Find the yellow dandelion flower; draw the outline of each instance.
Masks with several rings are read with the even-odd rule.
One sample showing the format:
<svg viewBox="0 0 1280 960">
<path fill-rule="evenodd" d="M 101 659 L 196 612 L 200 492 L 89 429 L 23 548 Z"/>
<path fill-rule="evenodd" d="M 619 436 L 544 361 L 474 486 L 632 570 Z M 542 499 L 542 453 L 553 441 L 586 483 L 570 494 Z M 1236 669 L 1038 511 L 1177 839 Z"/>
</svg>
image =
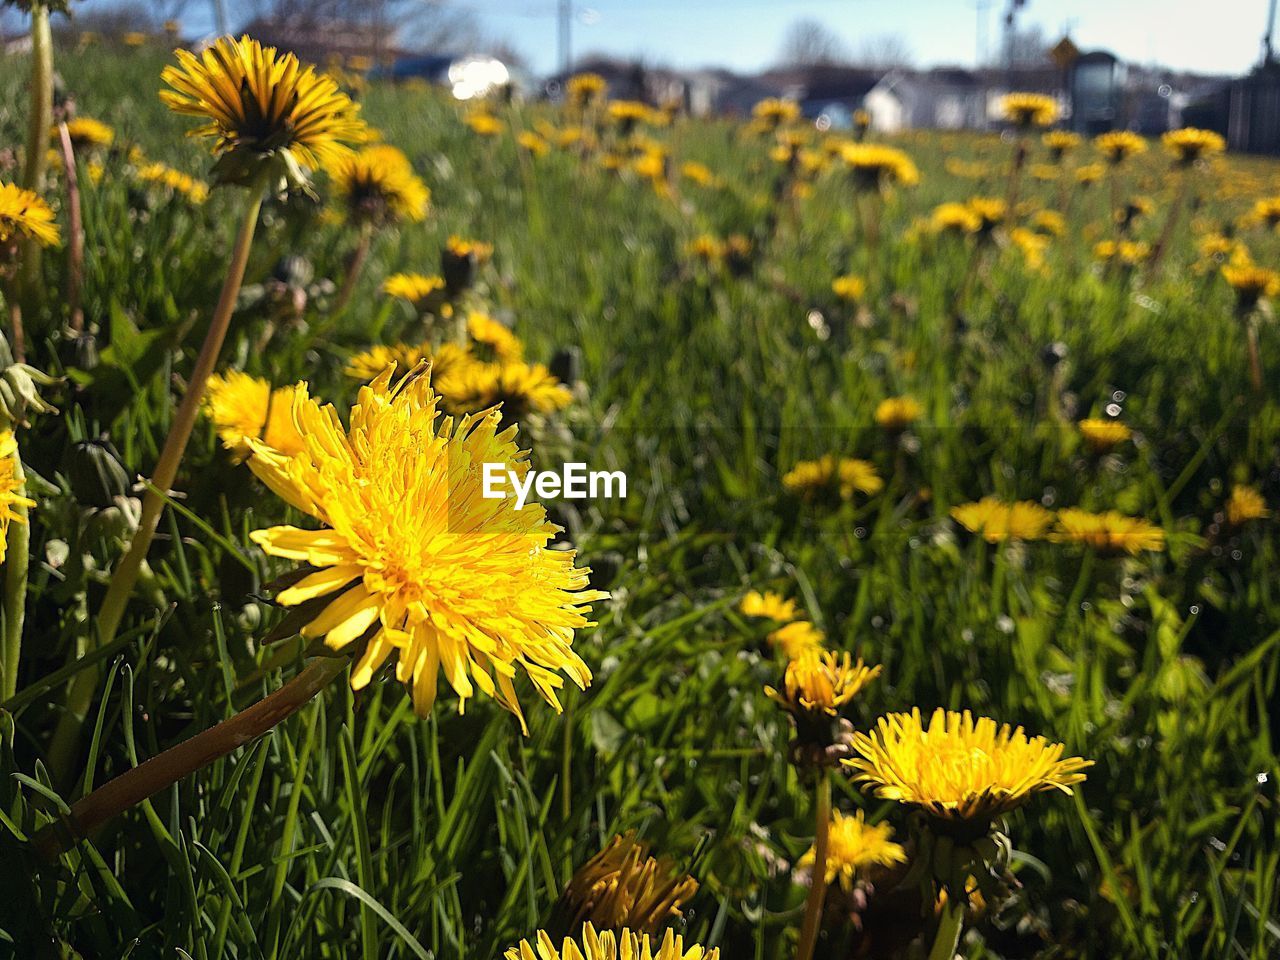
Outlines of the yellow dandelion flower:
<svg viewBox="0 0 1280 960">
<path fill-rule="evenodd" d="M 1039 736 L 1029 738 L 1022 729 L 964 713 L 936 709 L 926 728 L 917 707 L 910 712 L 883 716 L 869 734 L 855 733 L 853 747 L 859 756 L 843 761 L 856 775 L 855 780 L 872 788 L 876 796 L 916 807 L 941 820 L 983 823 L 1023 805 L 1034 793 L 1055 790 L 1071 795 L 1073 785 L 1082 782 L 1092 761 L 1076 757 L 1064 758 L 1065 747 Z"/>
<path fill-rule="evenodd" d="M 564 890 L 553 912 L 559 929 L 578 929 L 585 921 L 609 930 L 628 929 L 636 933 L 653 933 L 671 920 L 681 917 L 681 908 L 698 890 L 697 880 L 678 870 L 670 858 L 650 856 L 649 846 L 629 833 L 614 836 L 606 847 L 577 869 Z"/>
<path fill-rule="evenodd" d="M 303 439 L 303 449 L 290 458 L 252 439 L 250 469 L 290 505 L 321 522 L 320 530 L 279 525 L 250 535 L 268 555 L 306 563 L 314 570 L 275 597 L 286 608 L 315 602 L 315 615 L 300 630 L 305 638 L 323 638 L 330 649 L 362 648 L 350 682 L 358 691 L 394 653 L 397 679 L 409 685 L 418 715 L 431 711 L 441 671 L 459 698 L 459 709 L 479 689 L 524 721 L 513 683 L 521 667 L 541 696 L 559 712 L 560 671 L 584 689 L 591 680 L 590 670 L 571 647 L 574 631 L 588 625 L 589 604 L 608 595 L 587 589 L 588 570 L 574 567 L 575 552 L 549 548 L 558 529 L 536 502 L 514 511 L 507 501 L 482 497 L 480 464 L 497 463 L 522 478 L 528 471 L 528 452 L 517 450 L 514 427 L 499 431 L 498 412 L 460 418 L 441 417 L 427 364 L 393 383 L 391 369 L 360 390 L 345 431 L 333 406 L 322 407 L 300 387 L 292 413 Z"/>
<path fill-rule="evenodd" d="M 1143 519 L 1125 515 L 1115 511 L 1093 513 L 1077 508 L 1069 508 L 1058 512 L 1057 528 L 1052 537 L 1055 541 L 1081 543 L 1101 553 L 1114 554 L 1125 553 L 1136 555 L 1144 550 L 1159 552 L 1165 548 L 1165 535 L 1161 528 Z"/>
<path fill-rule="evenodd" d="M 800 107 L 796 101 L 788 99 L 766 98 L 756 103 L 752 109 L 752 118 L 767 127 L 774 128 L 798 120 L 800 116 Z"/>
<path fill-rule="evenodd" d="M 1253 221 L 1264 224 L 1273 229 L 1280 225 L 1280 197 L 1269 197 L 1255 201 L 1250 216 Z"/>
<path fill-rule="evenodd" d="M 796 660 L 808 653 L 822 650 L 825 643 L 825 633 L 806 620 L 794 620 L 771 632 L 766 638 L 770 646 L 789 660 Z"/>
<path fill-rule="evenodd" d="M 419 222 L 426 218 L 431 192 L 415 173 L 406 155 L 396 147 L 385 144 L 377 144 L 338 158 L 327 168 L 348 219 L 352 222 L 383 225 L 400 220 Z"/>
<path fill-rule="evenodd" d="M 782 690 L 765 687 L 766 695 L 794 717 L 799 724 L 840 716 L 845 707 L 883 670 L 880 666 L 867 667 L 860 658 L 854 664 L 850 654 L 809 648 L 802 651 L 800 656 L 790 659 L 785 669 Z"/>
<path fill-rule="evenodd" d="M 843 275 L 835 278 L 832 282 L 832 290 L 838 298 L 847 302 L 854 303 L 861 301 L 866 291 L 866 282 L 863 277 L 852 275 Z"/>
<path fill-rule="evenodd" d="M 1061 130 L 1054 130 L 1045 133 L 1042 137 L 1042 143 L 1049 151 L 1051 156 L 1055 161 L 1060 160 L 1063 156 L 1079 147 L 1082 141 L 1081 135 L 1073 132 Z"/>
<path fill-rule="evenodd" d="M 689 161 L 682 164 L 680 170 L 683 177 L 703 187 L 713 186 L 717 181 L 715 175 L 707 165 L 694 161 Z"/>
<path fill-rule="evenodd" d="M 851 893 L 857 880 L 873 867 L 889 867 L 906 862 L 906 850 L 893 840 L 893 828 L 887 823 L 868 825 L 861 810 L 850 816 L 836 810 L 829 825 L 825 881 L 830 886 L 838 877 L 842 889 Z M 812 846 L 796 863 L 797 867 L 812 870 L 816 859 L 816 851 Z"/>
<path fill-rule="evenodd" d="M 985 232 L 991 230 L 1005 219 L 1008 211 L 1006 202 L 1002 199 L 983 196 L 975 196 L 966 201 L 966 205 L 973 214 L 978 218 L 980 223 L 979 230 Z"/>
<path fill-rule="evenodd" d="M 508 949 L 504 955 L 504 960 L 719 960 L 719 948 L 706 949 L 698 945 L 691 945 L 686 949 L 683 938 L 668 929 L 660 941 L 652 940 L 648 933 L 639 934 L 627 929 L 599 932 L 588 922 L 579 938 L 565 937 L 559 948 L 545 931 L 539 931 L 533 942 L 522 940 L 519 945 Z"/>
<path fill-rule="evenodd" d="M 5 245 L 18 236 L 34 240 L 43 246 L 56 246 L 61 240 L 53 211 L 43 199 L 33 192 L 13 184 L 0 183 L 0 246 Z"/>
<path fill-rule="evenodd" d="M 595 73 L 583 73 L 573 75 L 567 80 L 565 85 L 566 99 L 570 105 L 580 109 L 596 101 L 604 98 L 608 89 L 608 84 L 605 78 Z"/>
<path fill-rule="evenodd" d="M 173 193 L 180 194 L 196 205 L 204 204 L 209 196 L 209 188 L 207 184 L 185 173 L 160 162 L 144 163 L 136 169 L 136 175 L 142 182 L 159 186 Z"/>
<path fill-rule="evenodd" d="M 1032 219 L 1034 228 L 1043 233 L 1057 237 L 1064 235 L 1066 228 L 1066 220 L 1060 212 L 1051 210 L 1042 210 L 1036 212 Z"/>
<path fill-rule="evenodd" d="M 725 253 L 724 244 L 715 236 L 708 234 L 702 234 L 687 243 L 685 249 L 687 254 L 693 258 L 708 264 L 714 264 L 721 260 Z"/>
<path fill-rule="evenodd" d="M 1049 127 L 1059 116 L 1059 108 L 1054 98 L 1042 94 L 1015 92 L 1003 96 L 998 104 L 1003 117 L 1021 128 L 1028 128 L 1032 126 Z"/>
<path fill-rule="evenodd" d="M 609 102 L 606 112 L 609 118 L 624 128 L 629 128 L 637 124 L 649 124 L 655 122 L 655 112 L 644 102 L 629 100 L 615 100 Z"/>
<path fill-rule="evenodd" d="M 519 420 L 529 413 L 550 414 L 567 407 L 573 400 L 572 392 L 542 364 L 530 364 L 522 362 L 490 363 L 476 361 L 452 366 L 438 378 L 438 389 L 445 408 L 452 413 L 472 413 L 500 406 L 504 418 Z"/>
<path fill-rule="evenodd" d="M 933 233 L 954 233 L 969 234 L 978 232 L 983 226 L 983 217 L 968 204 L 955 202 L 946 202 L 935 207 L 930 217 L 929 226 Z"/>
<path fill-rule="evenodd" d="M 12 430 L 6 428 L 0 431 L 0 562 L 3 562 L 6 554 L 9 528 L 12 522 L 27 523 L 26 517 L 13 508 L 18 507 L 35 508 L 36 502 L 23 495 L 25 482 L 14 459 L 18 446 Z"/>
<path fill-rule="evenodd" d="M 1050 243 L 1049 237 L 1024 227 L 1016 227 L 1009 233 L 1009 238 L 1014 248 L 1022 254 L 1025 265 L 1032 270 L 1043 270 L 1045 259 L 1044 254 Z"/>
<path fill-rule="evenodd" d="M 390 276 L 383 282 L 383 292 L 390 296 L 403 300 L 416 306 L 427 302 L 432 296 L 441 294 L 447 285 L 441 276 L 412 273 L 398 273 Z"/>
<path fill-rule="evenodd" d="M 745 594 L 739 605 L 739 610 L 744 616 L 770 619 L 780 623 L 786 623 L 796 620 L 800 615 L 796 602 L 771 591 L 761 592 L 753 590 Z"/>
<path fill-rule="evenodd" d="M 1227 519 L 1233 525 L 1238 526 L 1250 521 L 1268 518 L 1271 514 L 1261 493 L 1255 488 L 1243 485 L 1235 485 L 1232 489 L 1225 508 Z"/>
<path fill-rule="evenodd" d="M 875 422 L 881 427 L 890 431 L 899 431 L 904 430 L 920 418 L 924 411 L 920 402 L 910 395 L 886 398 L 878 404 L 874 413 Z"/>
<path fill-rule="evenodd" d="M 1087 418 L 1077 423 L 1081 435 L 1089 447 L 1096 453 L 1106 453 L 1121 443 L 1131 439 L 1132 431 L 1128 426 L 1117 420 L 1098 418 Z"/>
<path fill-rule="evenodd" d="M 516 137 L 516 141 L 519 146 L 535 157 L 547 156 L 551 149 L 551 145 L 548 140 L 535 131 L 529 130 L 519 131 Z"/>
<path fill-rule="evenodd" d="M 1250 309 L 1262 299 L 1273 297 L 1280 293 L 1280 275 L 1270 269 L 1262 268 L 1247 262 L 1225 264 L 1221 270 L 1222 276 L 1236 293 L 1239 305 L 1243 309 Z"/>
<path fill-rule="evenodd" d="M 990 544 L 1016 540 L 1031 541 L 1043 539 L 1053 523 L 1054 517 L 1052 512 L 1032 501 L 1005 502 L 993 497 L 986 497 L 978 501 L 959 505 L 950 510 L 952 518 L 967 530 L 980 535 Z"/>
<path fill-rule="evenodd" d="M 1150 245 L 1142 241 L 1121 240 L 1121 241 L 1106 240 L 1098 242 L 1094 247 L 1093 252 L 1096 259 L 1104 263 L 1118 263 L 1125 267 L 1133 267 L 1139 265 L 1149 258 L 1151 251 Z"/>
<path fill-rule="evenodd" d="M 866 189 L 877 188 L 894 183 L 910 187 L 920 181 L 919 169 L 906 153 L 896 148 L 873 144 L 851 143 L 844 146 L 841 152 L 842 159 L 852 173 L 857 184 Z"/>
<path fill-rule="evenodd" d="M 76 117 L 65 122 L 72 145 L 77 151 L 110 146 L 114 140 L 114 130 L 108 125 L 95 119 L 86 117 Z M 56 143 L 60 138 L 60 133 L 56 125 L 51 132 L 51 137 Z"/>
<path fill-rule="evenodd" d="M 1223 153 L 1227 147 L 1224 138 L 1216 132 L 1194 128 L 1183 128 L 1166 132 L 1162 137 L 1162 144 L 1180 165 L 1188 165 L 1203 157 Z"/>
<path fill-rule="evenodd" d="M 506 325 L 486 314 L 474 311 L 469 314 L 467 321 L 468 335 L 475 344 L 485 347 L 491 355 L 489 359 L 499 363 L 517 363 L 523 361 L 523 342 Z"/>
<path fill-rule="evenodd" d="M 238 371 L 231 371 L 226 374 L 211 374 L 203 401 L 203 410 L 213 423 L 222 442 L 239 462 L 250 455 L 250 440 L 258 440 L 268 447 L 286 456 L 291 456 L 302 449 L 303 441 L 293 421 L 293 403 L 300 386 L 290 386 L 273 389 L 267 381 Z"/>
<path fill-rule="evenodd" d="M 1113 164 L 1119 164 L 1129 158 L 1146 152 L 1148 148 L 1147 141 L 1142 137 L 1129 131 L 1109 131 L 1099 135 L 1093 141 L 1095 149 L 1109 162 Z"/>
<path fill-rule="evenodd" d="M 1078 183 L 1086 187 L 1091 185 L 1099 181 L 1105 173 L 1105 167 L 1100 164 L 1086 164 L 1077 168 L 1075 172 L 1075 177 Z"/>
<path fill-rule="evenodd" d="M 174 111 L 206 120 L 192 135 L 213 138 L 220 180 L 233 183 L 253 183 L 264 163 L 279 161 L 284 165 L 280 172 L 300 181 L 304 172 L 335 162 L 365 137 L 365 128 L 357 107 L 333 79 L 301 64 L 293 54 L 282 54 L 244 35 L 240 40 L 223 37 L 197 56 L 185 50 L 174 51 L 180 65 L 165 67 L 161 79 L 173 89 L 160 92 L 161 100 Z"/>
<path fill-rule="evenodd" d="M 480 136 L 488 137 L 495 136 L 501 132 L 503 128 L 502 122 L 486 110 L 481 109 L 467 114 L 464 121 L 473 132 Z"/>
</svg>

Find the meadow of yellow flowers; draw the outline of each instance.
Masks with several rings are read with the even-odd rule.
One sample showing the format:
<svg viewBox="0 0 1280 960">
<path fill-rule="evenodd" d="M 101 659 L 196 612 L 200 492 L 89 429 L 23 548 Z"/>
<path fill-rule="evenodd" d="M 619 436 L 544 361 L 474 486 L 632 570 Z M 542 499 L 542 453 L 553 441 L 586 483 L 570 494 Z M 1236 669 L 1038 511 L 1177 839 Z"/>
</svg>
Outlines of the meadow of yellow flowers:
<svg viewBox="0 0 1280 960">
<path fill-rule="evenodd" d="M 0 361 L 0 936 L 20 957 L 446 957 L 521 960 L 704 960 L 758 958 L 1274 957 L 1280 950 L 1278 499 L 1280 490 L 1279 166 L 1226 153 L 1217 133 L 1184 128 L 1153 142 L 1122 130 L 1087 140 L 1061 127 L 1052 98 L 1010 94 L 999 134 L 911 133 L 886 142 L 860 114 L 849 131 L 818 131 L 789 100 L 765 100 L 743 119 L 693 120 L 674 105 L 619 101 L 594 74 L 572 77 L 560 102 L 454 102 L 423 86 L 371 83 L 360 64 L 313 66 L 242 36 L 194 53 L 139 35 L 125 53 L 88 36 L 57 52 L 37 32 L 32 55 L 0 76 L 0 286 L 5 309 Z M 574 462 L 627 475 L 627 497 L 513 503 L 487 496 L 486 464 L 518 480 Z"/>
</svg>

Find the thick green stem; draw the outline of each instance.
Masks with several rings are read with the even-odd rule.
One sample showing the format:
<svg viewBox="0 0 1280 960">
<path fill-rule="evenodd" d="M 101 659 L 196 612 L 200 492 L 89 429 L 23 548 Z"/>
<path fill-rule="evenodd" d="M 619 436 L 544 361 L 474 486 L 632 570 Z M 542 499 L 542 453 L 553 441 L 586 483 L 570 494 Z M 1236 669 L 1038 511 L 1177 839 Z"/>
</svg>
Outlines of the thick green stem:
<svg viewBox="0 0 1280 960">
<path fill-rule="evenodd" d="M 46 826 L 33 837 L 33 845 L 47 858 L 55 857 L 111 819 L 205 766 L 264 735 L 308 703 L 330 682 L 344 671 L 349 661 L 346 657 L 322 657 L 311 660 L 298 675 L 267 697 L 217 725 L 157 755 L 97 788 L 71 806 L 69 814 L 62 820 Z"/>
<path fill-rule="evenodd" d="M 17 691 L 17 678 L 25 617 L 25 606 L 28 582 L 29 552 L 30 536 L 27 507 L 20 502 L 10 506 L 13 516 L 9 527 L 5 552 L 3 605 L 4 623 L 2 681 L 0 688 L 0 702 L 13 698 Z M 25 475 L 22 467 L 19 450 L 15 449 L 11 457 L 14 476 L 18 483 L 15 491 L 20 495 L 24 494 Z"/>
<path fill-rule="evenodd" d="M 963 894 L 959 897 L 949 897 L 943 907 L 938 929 L 931 949 L 928 955 L 928 960 L 953 960 L 961 937 L 965 905 L 964 906 Z"/>
<path fill-rule="evenodd" d="M 796 960 L 812 960 L 821 922 L 823 903 L 825 898 L 829 832 L 831 817 L 831 786 L 829 773 L 824 769 L 819 772 L 816 795 L 814 859 L 809 892 L 806 902 Z"/>
<path fill-rule="evenodd" d="M 37 2 L 31 6 L 31 83 L 27 135 L 21 185 L 30 190 L 40 193 L 48 164 L 47 145 L 53 122 L 53 46 L 48 6 Z M 41 248 L 38 242 L 32 239 L 24 242 L 19 267 L 19 289 L 22 303 L 33 313 L 41 298 L 40 282 Z"/>
<path fill-rule="evenodd" d="M 115 569 L 90 638 L 90 650 L 113 642 L 158 526 L 168 492 L 172 487 L 196 420 L 208 380 L 218 360 L 244 276 L 261 205 L 262 189 L 256 185 L 251 192 L 215 312 L 182 400 L 173 421 L 144 499 L 139 526 L 128 550 Z M 78 742 L 78 735 L 97 688 L 99 671 L 89 669 L 78 674 L 68 693 L 66 710 L 61 718 L 51 746 L 50 757 L 54 774 L 64 783 Z"/>
<path fill-rule="evenodd" d="M 1263 396 L 1265 392 L 1265 381 L 1259 343 L 1259 337 L 1256 319 L 1250 317 L 1246 325 L 1246 334 L 1251 386 L 1258 396 Z"/>
</svg>

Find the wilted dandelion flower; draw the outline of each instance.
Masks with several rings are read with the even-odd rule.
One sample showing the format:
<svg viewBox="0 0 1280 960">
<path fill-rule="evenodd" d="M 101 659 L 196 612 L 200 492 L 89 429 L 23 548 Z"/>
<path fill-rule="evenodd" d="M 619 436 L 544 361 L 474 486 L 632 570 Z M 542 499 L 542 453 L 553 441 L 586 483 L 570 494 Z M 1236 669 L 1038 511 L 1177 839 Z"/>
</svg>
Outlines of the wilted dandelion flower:
<svg viewBox="0 0 1280 960">
<path fill-rule="evenodd" d="M 1129 131 L 1108 131 L 1095 137 L 1093 143 L 1096 150 L 1109 162 L 1114 165 L 1119 164 L 1129 158 L 1146 152 L 1148 148 L 1147 141 L 1142 137 Z"/>
<path fill-rule="evenodd" d="M 1052 512 L 1034 501 L 1006 502 L 994 497 L 986 497 L 978 501 L 959 505 L 950 510 L 952 518 L 967 530 L 980 535 L 990 544 L 1014 540 L 1031 541 L 1043 539 L 1053 522 L 1054 516 Z"/>
<path fill-rule="evenodd" d="M 1163 529 L 1143 519 L 1129 516 L 1113 511 L 1094 513 L 1076 508 L 1067 508 L 1058 513 L 1057 528 L 1052 537 L 1055 541 L 1080 543 L 1104 554 L 1126 553 L 1136 555 L 1145 550 L 1160 552 L 1166 547 Z"/>
<path fill-rule="evenodd" d="M 1246 485 L 1234 485 L 1225 507 L 1226 516 L 1230 524 L 1238 526 L 1250 521 L 1269 517 L 1272 513 L 1267 507 L 1265 499 L 1257 489 Z"/>
<path fill-rule="evenodd" d="M 245 459 L 251 453 L 250 440 L 257 440 L 276 451 L 289 457 L 303 449 L 303 440 L 293 421 L 293 404 L 301 385 L 272 389 L 268 381 L 237 371 L 231 371 L 225 374 L 211 374 L 203 401 L 203 409 L 213 423 L 222 442 L 230 450 L 237 461 Z"/>
<path fill-rule="evenodd" d="M 137 178 L 145 183 L 156 185 L 183 196 L 189 201 L 197 205 L 203 204 L 209 198 L 209 188 L 207 184 L 185 173 L 160 162 L 150 162 L 138 167 L 136 172 Z"/>
<path fill-rule="evenodd" d="M 1042 135 L 1042 143 L 1049 150 L 1051 158 L 1055 161 L 1061 160 L 1063 156 L 1079 147 L 1082 137 L 1078 134 L 1073 132 L 1061 130 L 1052 130 Z"/>
<path fill-rule="evenodd" d="M 918 168 L 907 154 L 896 148 L 872 144 L 852 143 L 844 146 L 841 152 L 841 157 L 853 175 L 857 185 L 865 189 L 876 189 L 891 184 L 909 186 L 917 184 L 920 179 Z"/>
<path fill-rule="evenodd" d="M 576 939 L 565 937 L 559 948 L 545 931 L 539 931 L 534 942 L 522 940 L 519 945 L 508 949 L 504 955 L 504 960 L 719 960 L 719 948 L 707 949 L 697 945 L 684 946 L 683 938 L 668 929 L 661 941 L 651 940 L 649 933 L 640 934 L 627 930 L 597 932 L 591 924 L 586 924 L 580 937 Z"/>
<path fill-rule="evenodd" d="M 787 623 L 797 619 L 800 615 L 795 601 L 770 591 L 762 592 L 753 590 L 745 594 L 739 605 L 739 611 L 746 616 L 770 619 L 782 623 Z"/>
<path fill-rule="evenodd" d="M 396 147 L 385 144 L 377 144 L 337 158 L 328 168 L 334 188 L 350 221 L 380 226 L 400 220 L 419 222 L 426 217 L 431 192 L 416 174 L 404 153 Z"/>
<path fill-rule="evenodd" d="M 73 146 L 77 151 L 110 146 L 114 140 L 114 130 L 108 125 L 95 119 L 86 117 L 78 117 L 66 121 L 67 132 Z M 56 126 L 51 132 L 51 137 L 56 141 L 61 136 Z"/>
<path fill-rule="evenodd" d="M 909 713 L 897 713 L 881 718 L 869 734 L 855 733 L 853 746 L 858 756 L 843 762 L 856 772 L 855 780 L 872 788 L 876 796 L 919 808 L 936 820 L 986 823 L 1025 804 L 1034 793 L 1056 790 L 1070 795 L 1072 785 L 1082 782 L 1092 762 L 1078 757 L 1063 758 L 1065 747 L 1039 736 L 1029 738 L 1020 726 L 1016 728 L 964 712 L 935 710 L 926 728 L 917 707 Z"/>
<path fill-rule="evenodd" d="M 13 508 L 21 506 L 31 508 L 37 505 L 34 501 L 22 495 L 25 482 L 13 457 L 18 449 L 16 439 L 11 429 L 6 428 L 0 431 L 0 562 L 4 562 L 10 524 L 14 522 L 27 523 L 26 518 Z"/>
<path fill-rule="evenodd" d="M 43 246 L 54 246 L 60 242 L 59 230 L 52 210 L 44 200 L 33 192 L 13 184 L 0 183 L 0 247 L 6 246 L 14 239 L 20 237 L 34 240 Z"/>
<path fill-rule="evenodd" d="M 790 659 L 785 669 L 782 690 L 767 686 L 764 693 L 795 718 L 798 727 L 815 722 L 824 723 L 841 715 L 844 709 L 882 670 L 881 666 L 867 667 L 860 658 L 854 664 L 849 653 L 808 649 L 799 656 Z"/>
<path fill-rule="evenodd" d="M 577 929 L 585 922 L 609 930 L 629 929 L 637 933 L 654 933 L 666 923 L 681 916 L 681 908 L 698 890 L 698 881 L 678 870 L 671 859 L 650 857 L 649 846 L 630 833 L 613 837 L 607 846 L 575 871 L 553 911 L 559 929 Z"/>
<path fill-rule="evenodd" d="M 918 400 L 909 395 L 887 398 L 878 404 L 874 413 L 875 422 L 881 427 L 890 431 L 903 431 L 923 415 L 923 407 Z"/>
<path fill-rule="evenodd" d="M 301 633 L 337 650 L 363 645 L 350 682 L 358 691 L 394 653 L 397 679 L 409 685 L 418 715 L 428 714 L 436 698 L 438 674 L 442 671 L 464 706 L 479 688 L 524 721 L 513 683 L 519 669 L 528 674 L 539 694 L 559 712 L 560 671 L 585 689 L 591 672 L 571 647 L 574 631 L 588 625 L 589 604 L 608 595 L 586 588 L 589 570 L 574 567 L 574 552 L 549 548 L 558 529 L 535 502 L 515 511 L 508 500 L 481 497 L 481 464 L 496 463 L 522 477 L 528 472 L 528 453 L 515 447 L 515 427 L 500 431 L 497 411 L 455 419 L 441 415 L 426 365 L 393 383 L 391 369 L 360 390 L 346 431 L 332 406 L 322 407 L 301 388 L 292 413 L 303 438 L 303 449 L 291 458 L 251 440 L 251 470 L 289 504 L 320 521 L 320 530 L 278 525 L 250 536 L 269 555 L 309 564 L 310 572 L 275 597 L 285 607 L 300 607 Z"/>
<path fill-rule="evenodd" d="M 879 492 L 884 484 L 872 464 L 866 461 L 852 458 L 839 458 L 828 454 L 815 461 L 800 461 L 781 479 L 785 489 L 808 500 L 824 494 L 837 493 L 840 499 L 847 500 L 856 492 L 872 495 Z"/>
<path fill-rule="evenodd" d="M 832 290 L 838 298 L 846 302 L 855 303 L 861 301 L 866 291 L 866 281 L 862 277 L 853 275 L 843 275 L 835 278 L 832 282 Z"/>
<path fill-rule="evenodd" d="M 930 217 L 929 226 L 934 233 L 956 233 L 969 234 L 978 232 L 982 227 L 984 222 L 982 216 L 966 203 L 945 202 L 935 207 Z"/>
<path fill-rule="evenodd" d="M 852 891 L 856 882 L 870 867 L 889 867 L 906 862 L 906 850 L 893 840 L 893 829 L 887 822 L 868 826 L 861 809 L 851 816 L 835 810 L 829 826 L 825 881 L 829 885 L 839 878 L 840 886 L 847 892 Z M 797 862 L 796 867 L 813 870 L 817 852 L 812 846 Z"/>
<path fill-rule="evenodd" d="M 1087 445 L 1096 453 L 1105 453 L 1132 437 L 1132 430 L 1121 421 L 1101 418 L 1086 418 L 1078 423 L 1079 430 Z"/>
<path fill-rule="evenodd" d="M 1059 113 L 1058 105 L 1052 97 L 1040 94 L 1015 92 L 1002 97 L 999 105 L 1002 116 L 1019 127 L 1025 129 L 1033 126 L 1048 127 L 1056 120 Z"/>
<path fill-rule="evenodd" d="M 807 620 L 795 620 L 768 634 L 766 639 L 773 649 L 782 653 L 785 658 L 793 661 L 815 651 L 821 651 L 825 642 L 825 634 Z"/>
<path fill-rule="evenodd" d="M 1262 268 L 1247 262 L 1224 265 L 1221 271 L 1223 277 L 1236 293 L 1238 308 L 1243 312 L 1250 310 L 1262 299 L 1273 297 L 1280 293 L 1280 275 L 1270 269 Z"/>
<path fill-rule="evenodd" d="M 263 164 L 280 163 L 280 172 L 296 182 L 305 179 L 303 173 L 337 161 L 366 135 L 357 107 L 333 79 L 301 64 L 293 54 L 282 54 L 246 36 L 238 40 L 222 37 L 198 56 L 182 49 L 174 51 L 180 65 L 165 67 L 161 79 L 173 89 L 160 92 L 161 100 L 174 111 L 208 121 L 191 135 L 213 137 L 219 178 L 225 182 L 245 184 L 253 182 Z"/>
<path fill-rule="evenodd" d="M 1200 158 L 1224 152 L 1227 144 L 1221 135 L 1212 131 L 1188 127 L 1166 132 L 1162 137 L 1162 144 L 1180 165 L 1189 165 Z"/>
</svg>

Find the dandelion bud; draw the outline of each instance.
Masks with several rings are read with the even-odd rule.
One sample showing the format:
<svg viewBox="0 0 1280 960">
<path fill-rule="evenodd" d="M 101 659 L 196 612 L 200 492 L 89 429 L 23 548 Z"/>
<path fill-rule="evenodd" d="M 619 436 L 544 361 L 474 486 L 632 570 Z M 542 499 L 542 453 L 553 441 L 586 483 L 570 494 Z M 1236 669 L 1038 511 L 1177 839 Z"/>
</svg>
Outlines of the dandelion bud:
<svg viewBox="0 0 1280 960">
<path fill-rule="evenodd" d="M 131 485 L 130 478 L 110 440 L 104 436 L 96 439 L 81 441 L 72 445 L 67 457 L 67 474 L 73 497 L 83 507 L 105 508 L 112 507 L 117 497 L 127 496 Z"/>
</svg>

